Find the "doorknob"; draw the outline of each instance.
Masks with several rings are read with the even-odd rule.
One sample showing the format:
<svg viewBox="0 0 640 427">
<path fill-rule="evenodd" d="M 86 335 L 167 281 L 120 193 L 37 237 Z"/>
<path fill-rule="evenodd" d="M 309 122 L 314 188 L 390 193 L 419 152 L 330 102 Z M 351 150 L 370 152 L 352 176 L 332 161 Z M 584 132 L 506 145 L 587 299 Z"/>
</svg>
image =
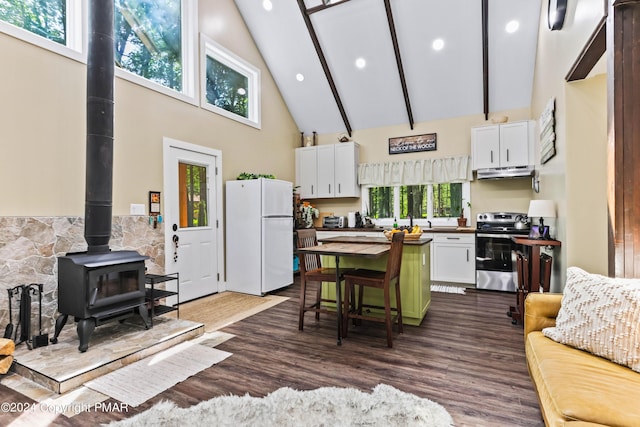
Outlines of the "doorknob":
<svg viewBox="0 0 640 427">
<path fill-rule="evenodd" d="M 174 262 L 177 262 L 178 258 L 178 253 L 179 239 L 178 235 L 174 234 L 172 238 L 172 239 L 174 243 Z"/>
<path fill-rule="evenodd" d="M 178 228 L 177 224 L 173 224 L 172 229 L 175 233 L 176 232 Z"/>
</svg>

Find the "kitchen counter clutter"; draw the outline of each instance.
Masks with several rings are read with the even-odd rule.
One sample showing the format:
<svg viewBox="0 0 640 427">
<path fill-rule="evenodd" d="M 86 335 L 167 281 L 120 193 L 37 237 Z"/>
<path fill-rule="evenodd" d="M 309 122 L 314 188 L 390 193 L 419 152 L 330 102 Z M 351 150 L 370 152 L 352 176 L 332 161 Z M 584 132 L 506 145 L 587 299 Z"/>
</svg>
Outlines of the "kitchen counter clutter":
<svg viewBox="0 0 640 427">
<path fill-rule="evenodd" d="M 431 246 L 431 239 L 423 235 L 420 240 L 404 242 L 400 279 L 401 299 L 404 324 L 417 326 L 421 323 L 429 307 L 431 300 L 430 254 Z M 385 271 L 387 263 L 387 255 L 374 259 L 346 257 L 340 261 L 340 268 L 356 267 Z M 390 245 L 389 241 L 380 233 L 380 237 L 366 236 L 339 236 L 327 238 L 318 237 L 319 242 L 366 243 L 373 243 Z M 383 296 L 381 290 L 375 289 L 366 289 L 364 296 L 364 303 L 372 305 L 383 306 Z M 330 298 L 335 298 L 335 283 L 323 283 L 323 294 Z M 326 267 L 335 267 L 335 258 L 330 256 L 323 256 L 322 265 Z M 396 301 L 392 295 L 392 306 Z"/>
<path fill-rule="evenodd" d="M 322 238 L 318 238 L 319 242 L 328 242 L 351 243 L 364 243 L 369 244 L 373 243 L 386 244 L 390 244 L 390 241 L 386 237 L 382 236 L 378 237 L 362 236 L 335 236 L 337 237 Z M 432 239 L 423 236 L 419 239 L 415 240 L 404 240 L 404 245 L 423 245 L 429 243 Z"/>
<path fill-rule="evenodd" d="M 431 228 L 423 227 L 422 228 L 423 233 L 473 233 L 477 232 L 474 227 L 440 226 L 436 226 Z M 316 227 L 316 230 L 320 232 L 335 232 L 339 233 L 348 232 L 359 232 L 363 233 L 376 232 L 382 232 L 386 229 L 390 227 L 357 228 L 338 228 Z"/>
</svg>

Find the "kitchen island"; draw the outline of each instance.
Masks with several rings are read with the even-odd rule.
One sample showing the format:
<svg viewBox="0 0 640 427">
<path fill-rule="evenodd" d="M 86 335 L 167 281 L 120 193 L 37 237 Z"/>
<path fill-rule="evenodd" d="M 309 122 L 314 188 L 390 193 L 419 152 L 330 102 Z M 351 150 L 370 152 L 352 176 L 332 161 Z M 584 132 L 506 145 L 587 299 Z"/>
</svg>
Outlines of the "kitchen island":
<svg viewBox="0 0 640 427">
<path fill-rule="evenodd" d="M 430 238 L 423 237 L 418 240 L 405 240 L 404 243 L 400 279 L 401 299 L 403 319 L 404 324 L 417 326 L 421 323 L 429 307 L 431 299 L 430 288 L 431 284 L 430 277 Z M 377 259 L 371 259 L 348 257 L 340 258 L 340 268 L 352 267 L 374 269 L 382 271 L 386 269 L 388 255 Z M 319 242 L 363 243 L 390 244 L 386 237 L 350 236 L 339 236 L 324 239 L 320 238 Z M 384 306 L 382 290 L 367 288 L 364 294 L 364 303 L 373 305 Z M 323 283 L 323 294 L 330 298 L 335 298 L 335 283 Z M 322 262 L 324 267 L 335 267 L 335 258 L 331 256 L 322 256 Z M 395 296 L 392 294 L 392 304 L 395 304 Z"/>
</svg>

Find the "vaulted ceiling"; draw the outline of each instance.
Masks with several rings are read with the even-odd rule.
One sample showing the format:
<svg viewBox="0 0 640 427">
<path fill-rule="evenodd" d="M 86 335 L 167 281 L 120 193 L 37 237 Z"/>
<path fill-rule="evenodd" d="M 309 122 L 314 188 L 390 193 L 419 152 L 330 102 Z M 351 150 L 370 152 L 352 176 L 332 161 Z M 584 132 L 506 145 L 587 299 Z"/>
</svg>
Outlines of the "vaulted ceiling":
<svg viewBox="0 0 640 427">
<path fill-rule="evenodd" d="M 238 7 L 301 132 L 338 133 L 406 123 L 408 129 L 420 122 L 530 107 L 541 0 L 235 0 Z"/>
</svg>

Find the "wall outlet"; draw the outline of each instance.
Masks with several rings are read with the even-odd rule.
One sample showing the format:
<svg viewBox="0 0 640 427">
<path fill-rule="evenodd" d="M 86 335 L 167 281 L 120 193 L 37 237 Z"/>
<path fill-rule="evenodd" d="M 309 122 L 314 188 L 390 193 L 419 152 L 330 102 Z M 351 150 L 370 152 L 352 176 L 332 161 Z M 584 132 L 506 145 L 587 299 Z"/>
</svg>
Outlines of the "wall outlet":
<svg viewBox="0 0 640 427">
<path fill-rule="evenodd" d="M 130 214 L 133 215 L 145 215 L 145 205 L 143 204 L 130 204 Z"/>
</svg>

